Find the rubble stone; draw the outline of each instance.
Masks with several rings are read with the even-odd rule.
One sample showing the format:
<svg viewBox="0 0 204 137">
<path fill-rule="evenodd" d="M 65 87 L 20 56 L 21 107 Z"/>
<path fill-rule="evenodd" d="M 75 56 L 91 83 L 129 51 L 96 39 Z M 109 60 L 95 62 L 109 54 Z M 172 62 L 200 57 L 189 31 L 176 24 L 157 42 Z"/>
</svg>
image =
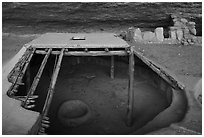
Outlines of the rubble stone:
<svg viewBox="0 0 204 137">
<path fill-rule="evenodd" d="M 190 37 L 190 33 L 188 28 L 185 28 L 183 31 L 183 35 L 185 39 L 188 39 Z"/>
<path fill-rule="evenodd" d="M 122 39 L 126 40 L 127 32 L 126 31 L 122 31 L 119 35 Z"/>
<path fill-rule="evenodd" d="M 159 27 L 155 29 L 155 34 L 158 41 L 163 41 L 164 39 L 163 31 L 163 27 Z"/>
</svg>

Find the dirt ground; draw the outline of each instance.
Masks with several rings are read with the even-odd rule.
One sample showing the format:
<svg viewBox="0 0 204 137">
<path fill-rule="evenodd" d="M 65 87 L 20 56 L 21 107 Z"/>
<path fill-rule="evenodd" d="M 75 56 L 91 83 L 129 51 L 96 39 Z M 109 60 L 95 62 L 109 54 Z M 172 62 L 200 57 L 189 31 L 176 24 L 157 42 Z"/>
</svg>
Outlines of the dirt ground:
<svg viewBox="0 0 204 137">
<path fill-rule="evenodd" d="M 143 55 L 156 62 L 171 71 L 177 76 L 180 81 L 184 83 L 184 85 L 188 87 L 186 88 L 192 89 L 197 81 L 202 77 L 202 46 L 195 45 L 189 46 L 178 45 L 162 44 L 142 44 L 134 43 L 135 49 L 138 51 L 143 53 Z"/>
<path fill-rule="evenodd" d="M 175 45 L 171 45 L 165 44 L 167 45 L 157 44 L 138 44 L 134 43 L 135 49 L 142 53 L 147 57 L 155 61 L 161 65 L 165 67 L 174 73 L 175 73 L 179 80 L 184 83 L 185 87 L 186 86 L 191 92 L 195 84 L 202 76 L 202 46 L 189 46 Z M 4 64 L 16 54 L 21 48 L 24 44 L 36 38 L 39 35 L 20 35 L 8 34 L 10 35 L 5 34 L 2 38 L 2 63 Z M 113 97 L 115 92 L 111 92 L 113 93 L 108 93 L 107 96 L 109 96 L 111 102 L 111 97 Z M 105 130 L 100 130 L 106 133 L 110 129 L 103 129 Z M 126 132 L 132 131 L 131 130 L 131 129 L 127 129 Z M 201 124 L 200 121 L 198 121 L 198 124 Z M 99 87 L 94 87 L 97 88 L 101 88 Z M 114 106 L 109 106 L 112 107 L 116 107 Z M 68 87 L 66 88 L 70 88 L 72 87 Z M 100 133 L 98 134 L 102 134 L 104 133 Z M 163 107 L 162 105 L 161 108 Z M 196 115 L 191 115 L 194 116 Z M 119 127 L 122 128 L 124 127 Z M 119 130 L 121 129 L 116 129 Z"/>
</svg>

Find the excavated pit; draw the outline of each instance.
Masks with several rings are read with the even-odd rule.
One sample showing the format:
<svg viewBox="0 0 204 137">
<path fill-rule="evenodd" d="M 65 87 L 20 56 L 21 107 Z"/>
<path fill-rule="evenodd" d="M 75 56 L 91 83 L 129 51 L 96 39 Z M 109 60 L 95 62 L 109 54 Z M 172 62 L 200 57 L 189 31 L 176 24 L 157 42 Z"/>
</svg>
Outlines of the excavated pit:
<svg viewBox="0 0 204 137">
<path fill-rule="evenodd" d="M 115 70 L 114 79 L 111 79 L 110 74 L 110 56 L 104 57 L 82 57 L 64 56 L 62 62 L 54 92 L 54 94 L 48 114 L 50 123 L 50 127 L 46 130 L 46 134 L 101 134 L 129 134 L 140 129 L 160 113 L 170 106 L 172 99 L 172 90 L 170 85 L 162 79 L 144 63 L 140 59 L 135 56 L 134 91 L 133 123 L 133 126 L 130 127 L 126 125 L 128 94 L 128 56 L 118 57 L 120 56 L 115 56 Z M 60 122 L 59 114 L 59 109 L 64 101 L 79 100 L 87 105 L 91 114 L 89 118 L 76 126 L 66 126 Z M 38 95 L 40 97 L 36 100 L 35 107 L 29 110 L 41 112 L 43 108 L 47 94 L 48 89 L 51 79 L 54 65 L 56 61 L 56 55 L 50 55 L 34 95 Z M 32 82 L 37 73 L 44 56 L 45 55 L 34 54 L 30 64 L 30 78 Z M 25 86 L 20 86 L 17 96 L 22 96 L 27 94 Z M 83 116 L 76 113 L 76 117 Z M 23 80 L 26 81 L 26 76 Z"/>
</svg>

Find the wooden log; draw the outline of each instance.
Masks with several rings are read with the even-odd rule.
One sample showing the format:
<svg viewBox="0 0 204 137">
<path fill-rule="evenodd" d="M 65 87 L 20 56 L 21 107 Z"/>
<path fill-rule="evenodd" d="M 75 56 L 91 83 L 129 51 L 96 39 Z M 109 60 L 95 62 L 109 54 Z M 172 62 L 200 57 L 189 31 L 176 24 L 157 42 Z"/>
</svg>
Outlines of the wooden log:
<svg viewBox="0 0 204 137">
<path fill-rule="evenodd" d="M 64 55 L 67 56 L 112 56 L 117 55 L 122 56 L 126 56 L 128 55 L 126 51 L 125 50 L 122 50 L 118 51 L 107 51 L 109 52 L 103 51 L 90 51 L 86 52 L 82 51 L 73 51 L 65 52 Z M 46 54 L 46 52 L 42 50 L 36 50 L 36 54 Z M 60 54 L 60 51 L 53 51 L 50 53 L 56 55 Z"/>
<path fill-rule="evenodd" d="M 133 112 L 134 96 L 133 86 L 134 84 L 134 55 L 132 47 L 131 46 L 131 51 L 129 55 L 129 78 L 128 93 L 128 101 L 127 116 L 127 126 L 132 126 L 133 122 Z"/>
<path fill-rule="evenodd" d="M 30 65 L 29 63 L 26 73 L 26 91 L 29 91 L 30 87 L 31 80 L 30 69 Z"/>
<path fill-rule="evenodd" d="M 111 56 L 111 66 L 110 73 L 111 79 L 114 79 L 114 56 Z"/>
<path fill-rule="evenodd" d="M 28 48 L 20 59 L 15 65 L 14 67 L 8 75 L 7 78 L 8 76 L 8 81 L 12 83 L 16 83 L 15 82 L 20 75 L 23 69 L 23 68 L 25 65 L 31 54 L 33 54 L 33 53 L 35 49 L 36 48 Z"/>
<path fill-rule="evenodd" d="M 27 103 L 29 97 L 33 95 L 35 90 L 36 90 L 37 87 L 41 77 L 46 64 L 49 56 L 52 50 L 51 47 L 46 54 L 43 60 L 36 76 L 35 77 L 30 89 L 27 95 L 26 99 L 23 104 L 24 107 L 26 107 Z"/>
<path fill-rule="evenodd" d="M 42 117 L 47 117 L 47 116 L 51 103 L 54 93 L 54 89 L 57 81 L 57 76 L 58 78 L 59 71 L 61 67 L 61 63 L 63 58 L 64 50 L 65 49 L 62 49 L 60 54 L 59 57 L 58 61 L 52 76 L 48 91 L 44 106 L 42 112 Z M 43 127 L 42 123 L 43 124 L 41 120 L 41 127 Z M 43 118 L 42 120 L 44 120 Z"/>
<path fill-rule="evenodd" d="M 14 96 L 17 91 L 17 88 L 20 87 L 18 86 L 23 84 L 22 81 L 23 77 L 30 62 L 35 51 L 35 49 L 32 49 L 32 50 L 28 58 L 26 58 L 26 60 L 25 65 L 23 62 L 24 66 L 22 69 L 23 70 L 18 70 L 22 72 L 19 72 L 17 76 L 15 78 L 13 82 L 12 80 L 12 85 L 9 89 L 7 93 L 7 95 L 11 97 Z"/>
<path fill-rule="evenodd" d="M 17 78 L 16 84 L 18 85 L 22 85 L 20 84 L 17 83 L 22 83 L 22 80 L 26 72 L 27 69 L 29 72 L 29 65 L 32 58 L 34 54 L 35 50 L 36 49 L 33 49 L 30 55 L 26 61 L 24 66 L 22 70 Z M 25 79 L 27 80 L 28 83 L 29 81 L 29 79 Z M 28 84 L 27 86 L 29 86 Z"/>
<path fill-rule="evenodd" d="M 26 61 L 24 66 L 20 75 L 20 79 L 22 80 L 23 76 L 24 76 L 30 62 L 35 52 L 35 48 L 34 51 L 33 49 L 30 55 Z"/>
<path fill-rule="evenodd" d="M 103 49 L 108 48 L 124 48 L 131 47 L 127 44 L 122 45 L 124 44 L 117 45 L 115 44 L 104 44 L 106 45 L 102 44 L 101 45 L 95 44 L 81 44 L 83 45 L 75 44 L 33 44 L 35 45 L 31 45 L 35 47 L 45 49 L 43 48 L 48 48 L 52 47 L 53 49 L 55 48 L 59 48 L 57 49 L 62 48 L 60 49 L 65 48 L 69 47 L 67 48 L 72 49 L 78 48 L 78 49 L 80 48 L 82 49 L 87 48 L 91 48 L 89 49 L 93 48 L 96 49 L 94 48 L 99 48 Z M 30 46 L 29 44 L 28 46 Z"/>
</svg>

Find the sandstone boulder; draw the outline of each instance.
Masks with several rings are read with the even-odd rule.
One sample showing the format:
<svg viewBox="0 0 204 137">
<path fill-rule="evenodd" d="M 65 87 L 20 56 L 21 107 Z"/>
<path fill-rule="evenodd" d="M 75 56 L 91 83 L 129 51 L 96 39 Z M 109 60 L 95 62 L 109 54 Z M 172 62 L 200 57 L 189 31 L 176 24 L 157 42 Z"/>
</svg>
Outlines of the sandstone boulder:
<svg viewBox="0 0 204 137">
<path fill-rule="evenodd" d="M 158 41 L 163 41 L 164 39 L 163 31 L 163 27 L 159 27 L 155 29 L 155 34 Z"/>
<path fill-rule="evenodd" d="M 133 39 L 136 41 L 142 41 L 142 33 L 140 29 L 138 28 L 137 29 L 136 28 L 134 32 Z"/>
</svg>

